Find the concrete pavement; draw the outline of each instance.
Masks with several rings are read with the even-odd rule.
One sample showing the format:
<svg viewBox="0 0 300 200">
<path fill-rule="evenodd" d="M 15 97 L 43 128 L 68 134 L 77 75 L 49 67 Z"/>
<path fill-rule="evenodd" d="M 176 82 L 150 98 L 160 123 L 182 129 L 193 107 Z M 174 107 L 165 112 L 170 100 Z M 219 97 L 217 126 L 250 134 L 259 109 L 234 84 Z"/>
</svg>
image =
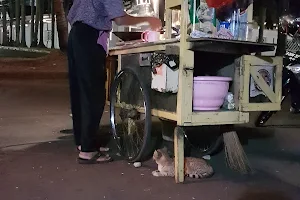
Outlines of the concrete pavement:
<svg viewBox="0 0 300 200">
<path fill-rule="evenodd" d="M 300 139 L 299 128 L 266 128 L 258 129 L 239 127 L 238 130 L 242 138 L 246 140 L 245 149 L 256 173 L 248 176 L 243 176 L 228 169 L 225 164 L 223 153 L 213 157 L 210 162 L 217 173 L 212 178 L 204 180 L 196 180 L 188 179 L 185 185 L 175 185 L 173 178 L 160 178 L 152 177 L 151 171 L 155 169 L 155 164 L 151 161 L 143 163 L 143 167 L 137 169 L 115 156 L 116 161 L 105 165 L 83 166 L 76 164 L 77 153 L 74 147 L 71 135 L 58 133 L 60 130 L 71 128 L 71 119 L 69 115 L 68 88 L 67 80 L 1 80 L 0 86 L 0 199 L 19 200 L 37 200 L 41 199 L 66 200 L 94 200 L 104 199 L 115 200 L 132 199 L 155 200 L 176 199 L 227 200 L 300 200 Z M 104 112 L 101 134 L 107 136 L 109 132 L 108 121 L 108 113 Z M 294 117 L 284 112 L 285 119 L 290 118 L 296 125 L 298 120 Z M 286 122 L 277 117 L 272 121 Z"/>
</svg>

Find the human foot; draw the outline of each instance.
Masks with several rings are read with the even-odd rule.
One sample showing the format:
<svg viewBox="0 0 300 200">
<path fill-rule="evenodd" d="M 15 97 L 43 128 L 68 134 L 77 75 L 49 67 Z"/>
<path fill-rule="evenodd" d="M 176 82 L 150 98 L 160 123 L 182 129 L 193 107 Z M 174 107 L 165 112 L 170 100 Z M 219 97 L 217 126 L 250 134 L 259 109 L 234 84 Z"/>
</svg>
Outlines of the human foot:
<svg viewBox="0 0 300 200">
<path fill-rule="evenodd" d="M 108 152 L 110 149 L 106 147 L 100 147 L 99 150 L 101 152 Z M 77 147 L 78 151 L 81 151 L 81 145 L 80 145 L 78 146 Z"/>
<path fill-rule="evenodd" d="M 111 162 L 113 160 L 109 155 L 105 155 L 100 152 L 81 152 L 79 153 L 78 162 L 80 164 L 97 164 Z"/>
</svg>

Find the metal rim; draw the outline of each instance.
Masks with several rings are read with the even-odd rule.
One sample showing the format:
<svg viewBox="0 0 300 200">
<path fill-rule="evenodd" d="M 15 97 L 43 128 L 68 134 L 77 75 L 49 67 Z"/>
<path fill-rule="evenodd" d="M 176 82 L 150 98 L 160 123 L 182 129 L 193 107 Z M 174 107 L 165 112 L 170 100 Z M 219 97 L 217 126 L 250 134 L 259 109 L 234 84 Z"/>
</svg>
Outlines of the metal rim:
<svg viewBox="0 0 300 200">
<path fill-rule="evenodd" d="M 141 159 L 149 141 L 150 136 L 151 118 L 151 112 L 149 103 L 149 95 L 147 92 L 145 87 L 139 78 L 133 70 L 126 68 L 120 71 L 116 77 L 112 87 L 110 106 L 110 119 L 113 136 L 117 144 L 118 148 L 120 152 L 128 161 L 133 162 Z M 122 102 L 120 108 L 116 108 L 117 99 L 118 93 L 117 95 L 118 89 L 126 75 L 132 75 L 135 81 L 135 85 L 139 85 L 139 91 L 141 92 L 143 100 L 142 106 L 144 110 L 144 114 L 145 118 L 141 121 L 141 117 L 135 118 L 135 115 L 131 117 L 132 113 L 138 113 L 135 107 L 131 105 L 126 104 Z M 117 110 L 119 109 L 120 113 L 121 122 L 118 124 L 117 116 Z M 139 130 L 138 125 L 144 122 L 143 128 L 141 133 L 138 133 Z M 121 124 L 122 128 L 122 134 L 117 126 Z M 125 124 L 123 123 L 127 123 L 127 127 L 124 131 Z M 129 153 L 129 149 L 132 149 L 131 154 Z M 137 144 L 136 145 L 135 141 L 140 143 Z M 135 124 L 132 126 L 128 124 Z M 130 144 L 127 144 L 128 140 Z M 137 120 L 137 122 L 134 121 Z"/>
</svg>

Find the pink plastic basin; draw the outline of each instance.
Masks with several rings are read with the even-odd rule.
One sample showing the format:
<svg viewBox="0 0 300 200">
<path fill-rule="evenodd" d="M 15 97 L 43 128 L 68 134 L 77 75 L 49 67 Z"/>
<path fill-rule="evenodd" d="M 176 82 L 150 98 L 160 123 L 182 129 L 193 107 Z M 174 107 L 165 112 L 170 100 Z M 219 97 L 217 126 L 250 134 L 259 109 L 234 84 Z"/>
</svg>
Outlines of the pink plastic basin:
<svg viewBox="0 0 300 200">
<path fill-rule="evenodd" d="M 233 79 L 229 77 L 206 76 L 200 76 L 198 77 L 194 77 L 193 98 L 193 110 L 196 111 L 212 111 L 219 110 L 222 105 L 227 94 L 229 89 L 229 83 Z"/>
</svg>

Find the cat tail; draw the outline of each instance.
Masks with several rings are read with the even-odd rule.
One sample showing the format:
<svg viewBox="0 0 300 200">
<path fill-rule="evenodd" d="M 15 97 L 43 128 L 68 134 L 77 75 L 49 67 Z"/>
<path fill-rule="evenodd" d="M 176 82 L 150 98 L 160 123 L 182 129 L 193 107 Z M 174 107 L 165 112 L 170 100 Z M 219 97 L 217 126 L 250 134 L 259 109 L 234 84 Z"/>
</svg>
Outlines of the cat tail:
<svg viewBox="0 0 300 200">
<path fill-rule="evenodd" d="M 193 174 L 187 174 L 186 176 L 191 178 L 200 179 L 201 177 L 199 175 Z"/>
<path fill-rule="evenodd" d="M 210 177 L 215 173 L 211 172 L 213 173 L 209 173 L 195 174 L 187 174 L 187 177 L 198 179 L 209 178 Z"/>
</svg>

